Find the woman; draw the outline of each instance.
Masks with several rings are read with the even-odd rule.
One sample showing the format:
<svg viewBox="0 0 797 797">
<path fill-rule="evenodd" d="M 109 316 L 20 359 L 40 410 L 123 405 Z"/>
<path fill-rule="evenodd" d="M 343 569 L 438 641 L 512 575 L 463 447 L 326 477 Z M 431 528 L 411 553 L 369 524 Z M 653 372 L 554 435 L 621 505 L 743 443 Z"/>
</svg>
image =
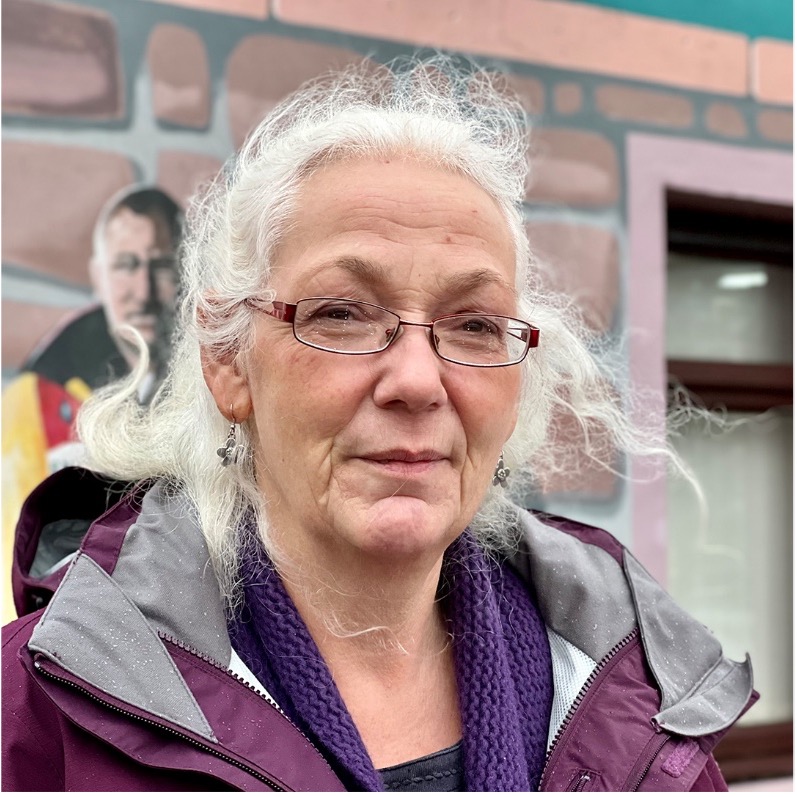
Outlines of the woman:
<svg viewBox="0 0 797 797">
<path fill-rule="evenodd" d="M 550 474 L 569 453 L 547 440 L 552 413 L 570 407 L 589 433 L 590 453 L 652 450 L 654 445 L 630 429 L 574 318 L 536 287 L 522 223 L 526 135 L 522 113 L 481 75 L 462 73 L 442 60 L 392 72 L 359 70 L 304 89 L 267 117 L 189 220 L 182 327 L 170 378 L 149 409 L 134 402 L 136 378 L 99 396 L 82 411 L 80 431 L 98 475 L 75 470 L 58 475 L 30 496 L 17 535 L 19 612 L 52 601 L 6 628 L 4 666 L 4 787 L 13 789 L 544 790 L 718 789 L 725 786 L 709 751 L 752 699 L 750 664 L 729 662 L 707 630 L 680 611 L 615 539 L 594 528 L 526 513 L 510 502 L 504 489 L 530 476 Z M 90 526 L 69 571 L 54 551 L 57 538 L 73 527 Z"/>
</svg>

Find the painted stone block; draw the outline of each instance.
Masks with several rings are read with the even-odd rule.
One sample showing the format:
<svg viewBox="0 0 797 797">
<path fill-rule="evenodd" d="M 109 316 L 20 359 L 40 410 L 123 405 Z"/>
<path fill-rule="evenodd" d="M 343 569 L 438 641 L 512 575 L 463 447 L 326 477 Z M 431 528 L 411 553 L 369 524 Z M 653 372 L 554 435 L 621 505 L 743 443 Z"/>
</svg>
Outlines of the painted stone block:
<svg viewBox="0 0 797 797">
<path fill-rule="evenodd" d="M 269 35 L 254 35 L 241 40 L 228 60 L 227 78 L 230 126 L 236 148 L 241 145 L 250 131 L 277 103 L 307 80 L 330 70 L 363 60 L 363 56 L 347 49 Z"/>
<path fill-rule="evenodd" d="M 530 222 L 527 226 L 527 232 L 534 259 L 539 265 L 543 281 L 549 288 L 566 294 L 573 299 L 581 310 L 588 325 L 597 332 L 606 332 L 612 325 L 619 297 L 619 266 L 618 245 L 616 237 L 611 231 L 596 227 L 569 224 L 562 222 Z"/>
<path fill-rule="evenodd" d="M 565 0 L 436 0 L 432 4 L 427 0 L 346 0 L 272 0 L 272 15 L 283 22 L 480 55 L 494 56 L 564 69 L 745 97 L 749 89 L 748 38 L 742 34 Z"/>
<path fill-rule="evenodd" d="M 558 463 L 560 470 L 554 473 L 542 474 L 536 479 L 538 488 L 543 495 L 550 496 L 570 495 L 577 497 L 595 500 L 608 500 L 614 496 L 619 486 L 619 479 L 616 474 L 597 464 L 587 453 L 583 429 L 574 416 L 560 413 L 551 421 L 551 445 L 559 451 L 566 452 Z M 599 449 L 604 448 L 599 431 L 596 427 L 593 431 L 592 443 Z"/>
<path fill-rule="evenodd" d="M 676 129 L 692 127 L 694 119 L 693 103 L 686 97 L 667 92 L 619 85 L 601 85 L 595 89 L 595 105 L 599 112 L 611 119 Z"/>
<path fill-rule="evenodd" d="M 147 57 L 152 86 L 152 99 L 154 116 L 160 121 L 192 128 L 207 128 L 210 117 L 210 83 L 208 57 L 204 41 L 196 31 L 180 25 L 162 24 L 154 29 L 149 40 Z"/>
<path fill-rule="evenodd" d="M 556 113 L 563 115 L 569 115 L 577 113 L 582 109 L 583 103 L 583 89 L 578 83 L 559 83 L 554 87 L 553 94 L 553 102 Z"/>
<path fill-rule="evenodd" d="M 513 91 L 517 93 L 525 109 L 534 116 L 542 114 L 545 107 L 545 89 L 543 83 L 539 80 L 532 77 L 513 74 L 507 76 L 508 85 Z"/>
<path fill-rule="evenodd" d="M 3 262 L 30 269 L 73 284 L 89 285 L 88 265 L 92 249 L 92 233 L 96 219 L 104 203 L 114 193 L 135 180 L 135 172 L 129 159 L 122 154 L 91 149 L 30 142 L 4 140 L 2 147 L 3 164 L 2 183 L 3 212 L 2 225 L 2 254 Z"/>
<path fill-rule="evenodd" d="M 31 296 L 31 303 L 6 300 L 2 300 L 2 365 L 4 369 L 18 369 L 40 341 L 63 321 L 74 313 L 74 308 L 58 307 L 36 304 L 36 296 Z"/>
<path fill-rule="evenodd" d="M 788 105 L 793 104 L 793 44 L 789 42 L 762 38 L 751 43 L 752 79 L 752 94 L 758 102 Z"/>
<path fill-rule="evenodd" d="M 727 103 L 715 102 L 710 104 L 705 113 L 705 126 L 708 131 L 722 137 L 732 139 L 742 139 L 748 136 L 748 127 L 744 117 L 740 110 L 734 106 Z"/>
<path fill-rule="evenodd" d="M 759 132 L 764 138 L 777 143 L 791 145 L 793 141 L 793 115 L 791 111 L 772 109 L 765 109 L 758 112 L 757 125 Z"/>
<path fill-rule="evenodd" d="M 215 12 L 230 15 L 258 19 L 264 19 L 268 17 L 268 10 L 269 0 L 149 0 L 153 2 L 189 8 L 200 11 Z"/>
<path fill-rule="evenodd" d="M 593 132 L 564 128 L 548 128 L 532 132 L 533 157 L 530 177 L 527 186 L 527 200 L 531 202 L 548 202 L 587 206 L 602 206 L 614 204 L 619 198 L 619 171 L 617 153 L 613 144 L 605 137 Z"/>
<path fill-rule="evenodd" d="M 115 22 L 108 13 L 83 7 L 35 0 L 5 0 L 3 5 L 2 46 L 2 105 L 4 113 L 36 117 L 60 117 L 102 120 L 118 119 L 124 115 L 125 93 Z"/>
<path fill-rule="evenodd" d="M 158 155 L 157 172 L 158 176 L 157 181 L 158 185 L 175 199 L 182 207 L 186 207 L 188 200 L 201 184 L 215 176 L 223 166 L 222 161 L 213 157 L 200 154 L 177 151 L 163 151 Z"/>
</svg>

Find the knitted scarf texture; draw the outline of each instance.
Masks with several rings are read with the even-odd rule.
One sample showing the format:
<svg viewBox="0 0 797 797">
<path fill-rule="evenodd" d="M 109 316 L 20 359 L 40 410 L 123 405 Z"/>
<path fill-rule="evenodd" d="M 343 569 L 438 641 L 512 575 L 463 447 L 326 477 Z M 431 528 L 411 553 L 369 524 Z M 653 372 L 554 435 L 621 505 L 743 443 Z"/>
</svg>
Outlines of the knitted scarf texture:
<svg viewBox="0 0 797 797">
<path fill-rule="evenodd" d="M 463 735 L 462 744 L 466 784 L 469 791 L 532 791 L 537 788 L 543 769 L 553 693 L 551 655 L 544 624 L 530 594 L 510 567 L 487 558 L 466 530 L 445 553 L 439 592 L 453 637 L 455 665 Z M 383 783 L 344 704 L 326 664 L 274 568 L 261 550 L 246 553 L 240 560 L 244 587 L 244 607 L 230 623 L 230 637 L 235 650 L 288 716 L 319 748 L 348 790 L 384 791 Z"/>
</svg>

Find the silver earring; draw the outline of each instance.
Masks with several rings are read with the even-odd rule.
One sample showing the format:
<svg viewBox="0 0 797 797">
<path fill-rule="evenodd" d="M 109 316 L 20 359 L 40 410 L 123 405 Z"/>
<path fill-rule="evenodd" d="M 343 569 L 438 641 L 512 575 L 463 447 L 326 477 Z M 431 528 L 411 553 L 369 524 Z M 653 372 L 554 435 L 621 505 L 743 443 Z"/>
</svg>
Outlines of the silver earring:
<svg viewBox="0 0 797 797">
<path fill-rule="evenodd" d="M 498 463 L 494 472 L 493 486 L 499 485 L 506 490 L 507 484 L 507 480 L 511 471 L 505 465 L 503 457 L 503 452 L 501 452 Z"/>
<path fill-rule="evenodd" d="M 217 454 L 221 459 L 221 465 L 225 467 L 232 463 L 235 464 L 237 460 L 239 446 L 236 441 L 236 428 L 237 424 L 233 414 L 227 438 L 223 446 L 217 449 Z"/>
</svg>

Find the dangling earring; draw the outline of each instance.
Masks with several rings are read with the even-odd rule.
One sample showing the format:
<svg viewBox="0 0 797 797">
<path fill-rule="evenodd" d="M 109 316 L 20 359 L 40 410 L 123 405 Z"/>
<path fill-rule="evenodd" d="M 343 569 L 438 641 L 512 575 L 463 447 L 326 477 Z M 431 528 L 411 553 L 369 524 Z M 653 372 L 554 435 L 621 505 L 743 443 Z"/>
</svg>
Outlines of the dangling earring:
<svg viewBox="0 0 797 797">
<path fill-rule="evenodd" d="M 232 463 L 235 464 L 238 457 L 238 445 L 236 441 L 236 429 L 237 423 L 230 407 L 230 414 L 232 418 L 227 438 L 223 446 L 217 449 L 217 454 L 221 459 L 221 465 L 225 467 Z"/>
<path fill-rule="evenodd" d="M 507 484 L 507 480 L 511 471 L 505 465 L 503 457 L 503 452 L 501 452 L 498 463 L 494 472 L 493 486 L 499 485 L 506 490 Z"/>
</svg>

